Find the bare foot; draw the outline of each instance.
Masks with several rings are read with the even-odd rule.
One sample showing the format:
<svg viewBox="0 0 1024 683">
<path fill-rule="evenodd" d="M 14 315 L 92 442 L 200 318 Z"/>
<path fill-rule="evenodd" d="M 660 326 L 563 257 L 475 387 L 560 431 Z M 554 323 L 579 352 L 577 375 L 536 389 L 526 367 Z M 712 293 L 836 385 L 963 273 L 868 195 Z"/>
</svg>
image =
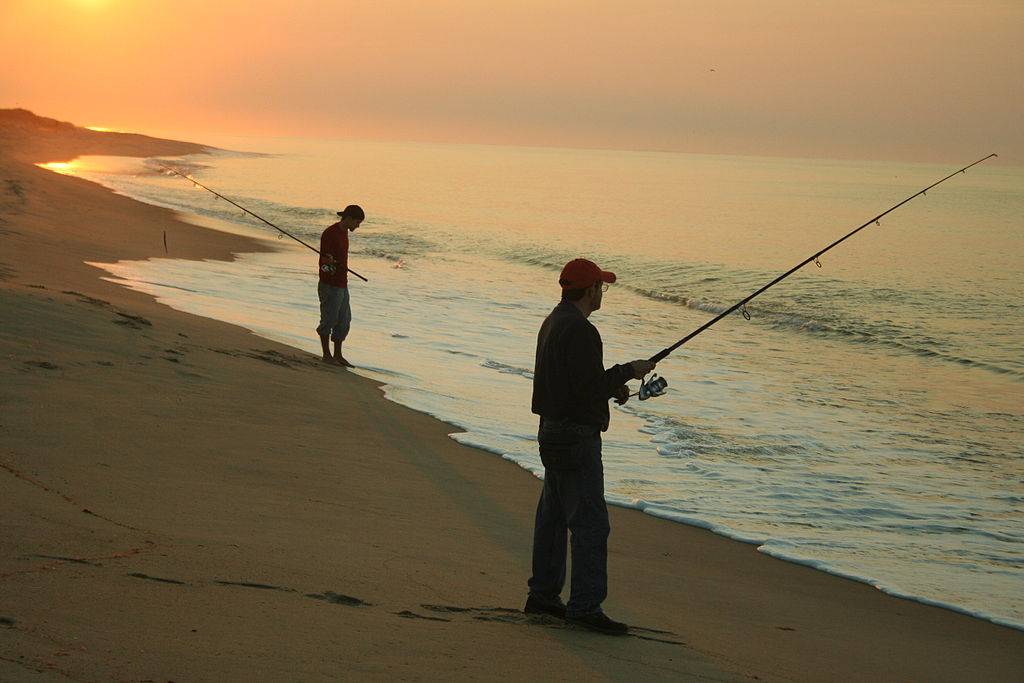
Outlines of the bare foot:
<svg viewBox="0 0 1024 683">
<path fill-rule="evenodd" d="M 342 356 L 337 356 L 334 360 L 335 363 L 341 366 L 346 367 L 356 367 Z"/>
<path fill-rule="evenodd" d="M 329 355 L 325 355 L 322 357 L 322 361 L 326 363 L 334 364 L 334 358 Z"/>
</svg>

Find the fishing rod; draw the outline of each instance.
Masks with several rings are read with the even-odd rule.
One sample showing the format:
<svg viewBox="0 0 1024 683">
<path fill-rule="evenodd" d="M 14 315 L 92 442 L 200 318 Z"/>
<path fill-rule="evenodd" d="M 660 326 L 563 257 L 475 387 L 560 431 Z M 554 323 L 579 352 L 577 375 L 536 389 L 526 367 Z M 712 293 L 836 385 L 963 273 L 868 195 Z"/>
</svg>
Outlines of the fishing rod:
<svg viewBox="0 0 1024 683">
<path fill-rule="evenodd" d="M 861 225 L 844 236 L 809 257 L 729 308 L 678 341 L 648 359 L 652 363 L 659 362 L 688 341 L 737 310 L 741 311 L 745 319 L 749 320 L 750 316 L 745 307 L 747 303 L 809 263 L 813 262 L 820 268 L 819 257 L 863 229 L 873 224 L 880 225 L 880 219 L 915 198 L 958 174 L 963 173 L 972 167 L 998 155 L 993 153 L 954 172 L 912 195 Z M 663 394 L 668 382 L 664 378 L 654 375 L 651 380 L 641 383 L 639 395 L 642 400 Z"/>
<path fill-rule="evenodd" d="M 224 200 L 250 215 L 298 242 L 304 246 L 322 256 L 321 252 L 306 242 L 255 213 L 197 181 L 193 178 L 180 172 L 172 167 L 161 162 L 157 161 L 158 165 L 192 183 L 196 186 L 206 190 L 219 198 Z M 368 282 L 367 278 L 346 267 L 347 271 L 365 282 Z"/>
</svg>

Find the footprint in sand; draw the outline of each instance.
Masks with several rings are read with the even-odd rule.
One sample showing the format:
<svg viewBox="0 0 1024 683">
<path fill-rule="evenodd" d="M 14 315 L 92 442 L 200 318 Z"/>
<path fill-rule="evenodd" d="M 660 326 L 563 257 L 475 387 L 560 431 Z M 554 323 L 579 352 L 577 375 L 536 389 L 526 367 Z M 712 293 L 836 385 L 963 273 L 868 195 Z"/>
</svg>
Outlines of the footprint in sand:
<svg viewBox="0 0 1024 683">
<path fill-rule="evenodd" d="M 322 593 L 309 593 L 304 595 L 306 597 L 333 604 L 354 607 L 372 606 L 372 604 L 355 597 L 330 591 L 326 591 Z M 249 582 L 227 581 L 218 580 L 214 583 L 227 586 L 237 586 L 265 590 L 269 590 L 295 593 L 300 592 L 295 589 L 266 584 Z"/>
<path fill-rule="evenodd" d="M 479 621 L 497 622 L 515 625 L 538 626 L 549 628 L 582 630 L 563 620 L 548 615 L 526 615 L 520 609 L 500 607 L 466 607 L 450 605 L 420 604 L 421 608 L 438 616 L 422 614 L 409 610 L 403 610 L 391 613 L 402 618 L 447 623 L 452 623 L 459 616 Z M 682 641 L 673 639 L 678 635 L 673 632 L 631 625 L 626 636 L 670 645 L 686 645 Z M 305 597 L 332 604 L 350 607 L 370 607 L 374 605 L 356 597 L 330 591 L 321 593 L 305 593 Z M 243 581 L 214 580 L 219 585 L 289 593 L 300 593 L 296 589 L 269 584 Z M 183 581 L 152 576 L 135 572 L 127 576 L 168 584 L 190 585 Z M 788 627 L 779 627 L 789 631 Z"/>
<path fill-rule="evenodd" d="M 292 368 L 296 365 L 319 366 L 320 362 L 310 358 L 291 355 L 286 355 L 274 350 L 264 350 L 254 349 L 247 351 L 232 349 L 224 349 L 208 348 L 208 350 L 224 355 L 240 358 L 251 358 L 282 367 Z"/>
<path fill-rule="evenodd" d="M 372 604 L 354 597 L 329 591 L 319 594 L 306 594 L 307 597 L 335 604 L 355 607 L 372 606 Z"/>
<path fill-rule="evenodd" d="M 60 369 L 60 366 L 54 364 L 46 361 L 25 361 L 23 364 L 48 370 L 56 370 Z"/>
<path fill-rule="evenodd" d="M 104 300 L 98 299 L 73 290 L 64 290 L 62 293 L 77 297 L 79 301 L 97 306 L 104 307 L 110 306 L 110 303 Z"/>
<path fill-rule="evenodd" d="M 42 554 L 36 554 L 31 557 L 35 557 L 45 559 L 58 560 L 73 563 L 97 567 L 101 567 L 103 565 L 80 558 L 61 556 L 54 556 Z"/>
<path fill-rule="evenodd" d="M 123 319 L 113 319 L 113 323 L 130 327 L 134 329 L 141 329 L 147 326 L 152 326 L 151 322 L 143 317 L 134 315 L 119 311 L 114 311 L 116 315 L 120 316 Z"/>
<path fill-rule="evenodd" d="M 445 605 L 424 604 L 420 607 L 433 612 L 454 615 L 464 615 L 475 620 L 497 622 L 522 625 L 541 626 L 549 628 L 570 629 L 578 630 L 572 624 L 552 616 L 544 615 L 528 615 L 517 609 L 498 607 L 465 607 Z M 667 631 L 635 626 L 630 626 L 627 636 L 661 643 L 677 645 L 686 645 L 681 641 L 673 639 L 665 636 L 677 636 L 677 634 Z"/>
<path fill-rule="evenodd" d="M 392 613 L 400 617 L 410 619 L 418 619 L 450 623 L 452 620 L 439 617 L 434 617 L 422 615 L 406 610 Z"/>
<path fill-rule="evenodd" d="M 186 582 L 173 579 L 152 576 L 142 573 L 136 573 L 138 572 L 126 574 L 130 577 L 148 580 L 163 583 L 178 585 L 188 585 Z"/>
<path fill-rule="evenodd" d="M 355 597 L 331 591 L 325 591 L 321 593 L 307 593 L 305 597 L 333 604 L 354 607 L 372 606 L 372 604 Z M 245 581 L 214 580 L 215 584 L 223 586 L 239 587 L 288 593 L 300 593 L 296 589 L 269 584 Z M 191 585 L 183 581 L 172 579 L 152 576 L 142 573 L 134 572 L 126 575 L 130 577 L 144 579 L 164 583 L 180 585 Z"/>
<path fill-rule="evenodd" d="M 8 193 L 13 194 L 22 203 L 25 199 L 27 194 L 25 188 L 17 180 L 11 179 L 6 179 Z"/>
<path fill-rule="evenodd" d="M 286 592 L 299 592 L 294 589 L 265 584 L 249 582 L 226 581 L 216 580 L 215 583 L 226 586 L 235 586 L 266 590 L 270 590 Z"/>
<path fill-rule="evenodd" d="M 172 348 L 168 348 L 163 350 L 164 355 L 163 358 L 164 360 L 175 363 L 182 363 L 183 361 L 184 352 Z"/>
</svg>

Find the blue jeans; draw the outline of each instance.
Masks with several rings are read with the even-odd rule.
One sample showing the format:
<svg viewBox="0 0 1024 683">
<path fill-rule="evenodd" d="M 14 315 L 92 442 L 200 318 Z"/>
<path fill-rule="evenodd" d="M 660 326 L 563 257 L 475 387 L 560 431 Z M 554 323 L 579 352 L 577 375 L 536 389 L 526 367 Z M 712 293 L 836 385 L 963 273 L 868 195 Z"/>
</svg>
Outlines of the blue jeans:
<svg viewBox="0 0 1024 683">
<path fill-rule="evenodd" d="M 533 574 L 528 583 L 531 595 L 548 604 L 557 602 L 566 580 L 567 536 L 571 531 L 572 565 L 569 601 L 566 606 L 567 616 L 574 617 L 598 611 L 607 594 L 607 541 L 610 531 L 607 508 L 604 496 L 600 432 L 597 428 L 542 422 L 538 440 L 545 466 L 544 487 L 536 510 L 532 566 Z"/>
<path fill-rule="evenodd" d="M 325 283 L 321 281 L 318 285 L 318 293 L 320 304 L 320 323 L 317 328 L 318 335 L 324 337 L 329 334 L 332 341 L 343 342 L 349 331 L 352 317 L 349 298 L 349 293 L 347 287 L 336 287 Z"/>
</svg>

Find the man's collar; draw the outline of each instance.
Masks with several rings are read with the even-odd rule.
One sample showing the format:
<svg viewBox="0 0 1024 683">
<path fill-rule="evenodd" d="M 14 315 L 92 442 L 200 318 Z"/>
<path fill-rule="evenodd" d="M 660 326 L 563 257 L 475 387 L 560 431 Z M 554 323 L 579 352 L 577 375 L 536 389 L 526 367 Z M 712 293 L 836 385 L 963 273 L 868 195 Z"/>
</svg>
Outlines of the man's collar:
<svg viewBox="0 0 1024 683">
<path fill-rule="evenodd" d="M 582 310 L 574 303 L 568 300 L 562 299 L 556 308 L 562 308 L 564 307 L 571 310 L 580 316 L 586 318 Z"/>
</svg>

